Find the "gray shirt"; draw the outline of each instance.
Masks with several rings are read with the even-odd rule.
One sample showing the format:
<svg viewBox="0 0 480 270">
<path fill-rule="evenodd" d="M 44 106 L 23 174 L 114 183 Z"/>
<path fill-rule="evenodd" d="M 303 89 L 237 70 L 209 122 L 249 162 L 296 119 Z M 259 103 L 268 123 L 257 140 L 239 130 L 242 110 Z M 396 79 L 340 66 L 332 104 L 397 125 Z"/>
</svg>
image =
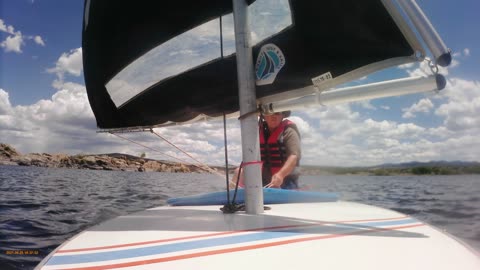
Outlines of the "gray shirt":
<svg viewBox="0 0 480 270">
<path fill-rule="evenodd" d="M 287 159 L 291 154 L 297 155 L 298 159 L 299 162 L 301 158 L 301 145 L 300 136 L 297 129 L 296 125 L 290 125 L 285 129 L 284 134 L 284 142 L 286 149 Z"/>
</svg>

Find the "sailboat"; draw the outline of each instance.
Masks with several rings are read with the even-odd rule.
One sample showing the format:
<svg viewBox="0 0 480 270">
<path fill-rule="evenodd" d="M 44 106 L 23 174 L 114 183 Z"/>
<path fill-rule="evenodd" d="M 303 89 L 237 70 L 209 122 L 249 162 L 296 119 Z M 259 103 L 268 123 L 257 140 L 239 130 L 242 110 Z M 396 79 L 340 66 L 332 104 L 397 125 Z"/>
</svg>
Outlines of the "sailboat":
<svg viewBox="0 0 480 270">
<path fill-rule="evenodd" d="M 194 197 L 172 199 L 171 204 L 112 219 L 82 232 L 60 246 L 41 262 L 37 269 L 281 269 L 304 268 L 351 269 L 480 269 L 480 259 L 477 252 L 451 235 L 413 217 L 383 208 L 339 200 L 327 193 L 263 189 L 261 181 L 257 112 L 276 112 L 316 104 L 332 104 L 443 89 L 446 80 L 438 71 L 438 66 L 448 66 L 451 62 L 450 51 L 414 0 L 346 0 L 326 1 L 274 0 L 144 1 L 85 0 L 83 29 L 83 49 L 85 82 L 90 103 L 100 130 L 110 132 L 142 131 L 160 127 L 225 117 L 240 117 L 243 162 L 249 163 L 245 168 L 245 188 L 240 191 L 245 207 L 231 215 L 219 211 L 225 197 L 236 194 L 200 194 Z M 336 87 L 390 67 L 427 60 L 432 70 L 431 76 L 399 79 L 357 86 Z"/>
</svg>

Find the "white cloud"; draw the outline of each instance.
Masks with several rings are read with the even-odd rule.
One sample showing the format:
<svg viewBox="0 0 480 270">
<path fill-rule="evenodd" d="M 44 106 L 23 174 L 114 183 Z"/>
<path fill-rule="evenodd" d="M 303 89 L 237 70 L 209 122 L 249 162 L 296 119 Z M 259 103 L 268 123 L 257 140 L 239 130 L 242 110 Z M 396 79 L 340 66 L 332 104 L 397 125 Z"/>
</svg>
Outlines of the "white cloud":
<svg viewBox="0 0 480 270">
<path fill-rule="evenodd" d="M 36 36 L 33 38 L 36 44 L 43 46 L 45 46 L 45 44 L 42 38 L 43 37 L 36 35 L 38 36 Z"/>
<path fill-rule="evenodd" d="M 96 143 L 105 143 L 105 139 L 101 139 L 95 138 L 95 120 L 89 104 L 84 86 L 71 82 L 63 82 L 56 85 L 58 91 L 49 99 L 43 99 L 38 101 L 33 104 L 25 106 L 15 106 L 10 103 L 9 99 L 9 95 L 7 91 L 0 89 L 0 137 L 2 142 L 9 143 L 15 146 L 22 152 L 64 152 L 77 153 L 81 151 L 93 150 L 97 147 Z M 71 72 L 74 61 L 69 61 L 72 59 L 66 59 L 60 67 L 65 67 L 67 72 Z"/>
<path fill-rule="evenodd" d="M 412 123 L 396 123 L 398 122 L 384 120 L 380 121 L 376 121 L 372 119 L 366 119 L 363 123 L 354 130 L 354 134 L 356 138 L 383 138 L 395 139 L 400 140 L 417 138 L 421 137 L 425 129 L 422 127 Z"/>
<path fill-rule="evenodd" d="M 430 75 L 432 75 L 437 67 L 439 73 L 445 75 L 449 75 L 449 69 L 455 68 L 461 65 L 458 60 L 462 55 L 467 57 L 470 56 L 470 48 L 466 48 L 461 52 L 456 52 L 452 54 L 452 60 L 451 64 L 447 67 L 443 67 L 439 66 L 431 68 L 427 59 L 421 62 L 417 62 L 401 65 L 397 68 L 404 70 L 408 73 L 410 77 L 420 76 L 424 77 Z M 435 62 L 432 60 L 433 64 Z"/>
<path fill-rule="evenodd" d="M 415 113 L 422 112 L 422 113 L 426 113 L 430 112 L 431 109 L 433 109 L 434 105 L 428 98 L 423 98 L 425 99 L 422 99 L 418 102 L 412 105 L 411 107 L 403 109 L 401 110 L 405 113 L 401 116 L 404 118 L 413 118 L 415 117 Z"/>
<path fill-rule="evenodd" d="M 410 77 L 414 77 L 419 76 L 425 77 L 433 74 L 433 72 L 427 61 L 421 61 L 423 62 L 413 64 L 413 66 L 408 66 L 408 68 L 404 67 L 403 68 L 408 74 Z M 437 66 L 439 74 L 445 75 L 445 76 L 449 74 L 449 70 L 445 67 Z M 459 66 L 460 63 L 455 59 L 453 59 L 451 64 L 448 68 L 453 68 Z"/>
<path fill-rule="evenodd" d="M 413 62 L 411 63 L 409 63 L 398 66 L 400 69 L 409 69 L 414 67 L 415 65 L 415 63 Z"/>
<path fill-rule="evenodd" d="M 6 53 L 7 52 L 11 52 L 22 53 L 21 47 L 24 43 L 22 35 L 16 35 L 12 36 L 8 36 L 5 41 L 4 41 L 0 43 L 0 47 L 3 47 Z"/>
<path fill-rule="evenodd" d="M 25 40 L 33 39 L 36 44 L 43 46 L 45 46 L 42 38 L 38 35 L 34 37 L 26 36 L 22 35 L 21 31 L 15 31 L 14 27 L 10 25 L 6 25 L 2 19 L 0 19 L 0 31 L 8 34 L 5 40 L 0 42 L 0 47 L 4 48 L 4 52 L 9 52 L 22 53 L 22 46 L 25 45 Z"/>
<path fill-rule="evenodd" d="M 0 116 L 2 115 L 6 115 L 10 113 L 12 109 L 11 106 L 9 99 L 9 93 L 0 88 Z"/>
<path fill-rule="evenodd" d="M 62 147 L 68 150 L 74 149 L 82 142 L 88 141 L 87 133 L 95 134 L 95 121 L 86 96 L 85 87 L 76 85 L 78 87 L 66 88 L 61 90 L 54 94 L 51 99 L 45 100 L 40 100 L 34 104 L 27 106 L 13 106 L 8 107 L 9 102 L 7 98 L 7 114 L 0 118 L 0 136 L 3 142 L 10 143 L 20 148 L 22 152 L 43 152 L 58 151 L 63 152 Z M 5 101 L 5 92 L 0 92 L 0 100 Z M 94 146 L 94 141 L 89 147 Z"/>
<path fill-rule="evenodd" d="M 57 80 L 54 81 L 53 85 L 55 89 L 60 89 L 63 84 L 64 80 L 65 74 L 69 74 L 77 77 L 81 75 L 83 69 L 82 54 L 82 48 L 72 49 L 69 53 L 63 53 L 58 59 L 54 68 L 47 69 L 47 73 L 55 73 L 57 76 Z"/>
<path fill-rule="evenodd" d="M 389 120 L 362 119 L 362 115 L 354 111 L 348 106 L 341 107 L 324 107 L 315 111 L 311 111 L 302 119 L 307 123 L 312 123 L 311 116 L 320 123 L 319 127 L 310 125 L 310 135 L 302 137 L 303 158 L 301 164 L 319 164 L 339 166 L 366 165 L 374 165 L 384 163 L 391 163 L 406 162 L 416 160 L 420 161 L 439 160 L 443 159 L 448 160 L 478 160 L 480 156 L 479 143 L 474 143 L 470 149 L 467 145 L 462 145 L 462 140 L 454 140 L 453 138 L 463 138 L 466 144 L 471 142 L 472 132 L 466 133 L 453 129 L 448 129 L 445 125 L 432 128 L 427 128 L 413 122 L 401 123 Z M 432 111 L 431 103 L 426 100 L 416 102 L 416 106 L 412 106 L 413 111 Z M 454 146 L 462 150 L 448 152 L 448 147 L 444 145 Z"/>
<path fill-rule="evenodd" d="M 177 51 L 173 51 L 169 52 L 169 56 L 175 56 L 177 55 L 186 56 L 190 57 L 194 55 L 198 55 L 198 53 L 192 50 L 181 50 Z"/>
<path fill-rule="evenodd" d="M 297 116 L 292 116 L 287 119 L 289 119 L 295 123 L 301 135 L 302 134 L 310 134 L 313 130 L 313 129 L 308 122 L 301 118 Z"/>
<path fill-rule="evenodd" d="M 444 118 L 444 124 L 447 129 L 456 131 L 461 130 L 471 130 L 480 128 L 480 83 L 477 81 L 470 81 L 454 78 L 450 80 L 451 84 L 445 91 L 446 102 L 440 106 L 435 112 L 435 114 Z"/>
<path fill-rule="evenodd" d="M 370 100 L 364 100 L 366 101 L 363 101 L 355 102 L 360 105 L 362 108 L 370 110 L 376 110 L 377 108 L 370 103 Z"/>
<path fill-rule="evenodd" d="M 6 25 L 2 19 L 0 19 L 0 31 L 5 32 L 12 35 L 16 35 L 15 31 L 13 26 L 9 25 Z"/>
</svg>

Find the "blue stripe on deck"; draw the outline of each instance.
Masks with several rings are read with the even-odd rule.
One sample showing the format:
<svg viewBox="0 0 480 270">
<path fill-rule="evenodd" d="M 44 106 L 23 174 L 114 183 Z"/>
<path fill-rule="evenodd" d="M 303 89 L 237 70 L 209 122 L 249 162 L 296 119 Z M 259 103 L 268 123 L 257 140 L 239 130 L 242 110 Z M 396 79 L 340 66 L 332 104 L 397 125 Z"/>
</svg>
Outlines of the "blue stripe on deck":
<svg viewBox="0 0 480 270">
<path fill-rule="evenodd" d="M 204 248 L 217 247 L 227 245 L 273 239 L 304 235 L 310 233 L 336 234 L 362 230 L 371 230 L 383 226 L 399 225 L 419 222 L 416 219 L 409 218 L 399 220 L 375 222 L 358 223 L 352 224 L 341 224 L 329 223 L 329 226 L 320 224 L 311 228 L 297 228 L 284 230 L 255 232 L 248 234 L 237 235 L 217 238 L 204 239 L 178 243 L 165 244 L 147 247 L 126 249 L 127 250 L 101 251 L 103 252 L 73 255 L 55 255 L 48 261 L 46 265 L 56 265 L 85 263 L 98 262 L 111 260 L 124 259 L 175 252 Z"/>
<path fill-rule="evenodd" d="M 162 254 L 166 253 L 190 250 L 194 249 L 214 247 L 226 245 L 278 238 L 298 235 L 298 232 L 263 232 L 259 233 L 256 233 L 219 238 L 193 241 L 156 246 L 115 251 L 77 255 L 57 256 L 52 257 L 48 262 L 47 265 L 69 264 L 76 263 L 82 263 L 120 259 Z"/>
</svg>

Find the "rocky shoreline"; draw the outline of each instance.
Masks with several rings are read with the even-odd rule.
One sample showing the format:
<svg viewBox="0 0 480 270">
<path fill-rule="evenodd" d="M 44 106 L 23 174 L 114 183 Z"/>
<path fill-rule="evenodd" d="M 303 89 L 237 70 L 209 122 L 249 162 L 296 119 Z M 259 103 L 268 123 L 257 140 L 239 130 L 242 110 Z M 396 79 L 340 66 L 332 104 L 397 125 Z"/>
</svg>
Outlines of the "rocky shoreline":
<svg viewBox="0 0 480 270">
<path fill-rule="evenodd" d="M 30 166 L 54 168 L 86 169 L 93 170 L 124 171 L 151 172 L 172 172 L 189 173 L 193 172 L 202 173 L 211 173 L 209 169 L 200 167 L 196 165 L 186 164 L 142 158 L 130 155 L 117 153 L 96 155 L 73 155 L 59 154 L 37 153 L 21 154 L 14 148 L 7 144 L 0 143 L 0 165 L 9 165 Z"/>
</svg>

